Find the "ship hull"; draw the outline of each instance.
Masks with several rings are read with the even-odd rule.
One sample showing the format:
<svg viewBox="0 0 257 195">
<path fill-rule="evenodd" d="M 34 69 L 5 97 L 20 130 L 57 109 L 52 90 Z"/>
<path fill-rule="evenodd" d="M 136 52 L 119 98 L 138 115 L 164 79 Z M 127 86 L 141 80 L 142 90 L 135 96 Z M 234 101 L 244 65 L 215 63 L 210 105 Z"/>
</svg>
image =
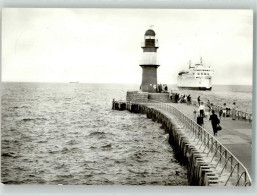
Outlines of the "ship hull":
<svg viewBox="0 0 257 195">
<path fill-rule="evenodd" d="M 196 78 L 192 76 L 188 76 L 186 75 L 182 77 L 178 77 L 177 82 L 177 87 L 180 89 L 200 90 L 211 90 L 212 88 L 212 81 L 211 77 L 200 78 Z"/>
<path fill-rule="evenodd" d="M 209 88 L 205 87 L 178 87 L 179 90 L 202 90 L 211 91 L 212 89 L 212 87 Z"/>
</svg>

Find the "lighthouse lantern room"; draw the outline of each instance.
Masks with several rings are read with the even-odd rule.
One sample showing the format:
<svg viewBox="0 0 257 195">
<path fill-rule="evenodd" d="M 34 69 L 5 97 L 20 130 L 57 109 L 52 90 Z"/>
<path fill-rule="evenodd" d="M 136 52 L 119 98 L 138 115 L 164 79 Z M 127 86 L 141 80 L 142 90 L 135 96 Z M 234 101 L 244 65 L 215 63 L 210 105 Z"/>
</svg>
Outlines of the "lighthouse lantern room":
<svg viewBox="0 0 257 195">
<path fill-rule="evenodd" d="M 156 93 L 157 91 L 157 69 L 159 66 L 157 62 L 157 57 L 158 41 L 155 37 L 155 33 L 152 29 L 148 29 L 145 33 L 144 37 L 144 41 L 142 44 L 143 54 L 142 59 L 140 63 L 140 65 L 142 68 L 142 76 L 141 91 L 143 92 Z"/>
</svg>

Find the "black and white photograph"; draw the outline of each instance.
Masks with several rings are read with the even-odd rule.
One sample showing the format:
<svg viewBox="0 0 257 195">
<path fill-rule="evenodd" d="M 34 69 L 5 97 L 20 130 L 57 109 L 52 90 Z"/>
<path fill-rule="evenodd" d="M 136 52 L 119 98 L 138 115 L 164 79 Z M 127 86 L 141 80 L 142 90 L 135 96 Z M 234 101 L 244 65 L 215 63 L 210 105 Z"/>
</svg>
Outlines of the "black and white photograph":
<svg viewBox="0 0 257 195">
<path fill-rule="evenodd" d="M 2 8 L 1 106 L 1 184 L 12 184 L 90 185 L 177 186 L 243 186 L 247 187 L 252 185 L 252 118 L 253 72 L 253 10 L 249 9 L 141 9 L 109 8 Z"/>
</svg>

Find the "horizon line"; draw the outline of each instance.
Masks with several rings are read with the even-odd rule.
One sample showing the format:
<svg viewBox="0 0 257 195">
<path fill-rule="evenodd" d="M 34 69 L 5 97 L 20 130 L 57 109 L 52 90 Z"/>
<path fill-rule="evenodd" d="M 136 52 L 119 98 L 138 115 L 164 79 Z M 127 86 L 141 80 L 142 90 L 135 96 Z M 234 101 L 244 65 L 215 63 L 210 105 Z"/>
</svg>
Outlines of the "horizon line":
<svg viewBox="0 0 257 195">
<path fill-rule="evenodd" d="M 78 83 L 89 84 L 118 84 L 135 85 L 141 85 L 137 83 L 116 83 L 106 82 L 102 83 L 98 82 L 87 82 L 71 81 L 66 81 L 68 82 L 60 81 L 61 82 L 57 81 L 1 81 L 1 83 L 68 83 L 66 84 L 70 83 L 73 84 L 77 83 L 80 84 Z M 253 86 L 253 84 L 212 84 L 215 85 L 227 85 L 236 86 L 240 85 L 247 86 Z M 162 84 L 171 85 L 176 85 L 178 84 L 172 83 L 164 83 Z"/>
</svg>

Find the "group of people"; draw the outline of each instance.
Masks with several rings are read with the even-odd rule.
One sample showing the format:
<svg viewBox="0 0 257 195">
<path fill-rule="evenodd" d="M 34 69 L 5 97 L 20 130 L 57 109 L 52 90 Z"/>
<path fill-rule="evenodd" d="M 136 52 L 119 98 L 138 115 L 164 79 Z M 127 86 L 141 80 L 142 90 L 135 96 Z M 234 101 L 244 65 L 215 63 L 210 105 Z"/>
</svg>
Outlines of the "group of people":
<svg viewBox="0 0 257 195">
<path fill-rule="evenodd" d="M 228 108 L 226 106 L 226 102 L 224 105 L 224 109 L 221 109 L 219 113 L 219 117 L 215 114 L 215 110 L 213 108 L 213 104 L 208 100 L 207 99 L 206 106 L 208 108 L 205 108 L 205 106 L 203 102 L 201 101 L 200 96 L 197 99 L 199 105 L 198 110 L 199 114 L 197 118 L 197 124 L 201 125 L 202 126 L 204 121 L 204 117 L 207 116 L 208 116 L 208 114 L 206 115 L 208 112 L 210 116 L 209 119 L 211 122 L 213 130 L 213 134 L 217 137 L 218 129 L 221 129 L 220 124 L 220 120 L 224 112 L 226 118 L 228 112 Z M 233 102 L 232 110 L 231 115 L 232 113 L 232 120 L 235 120 L 236 118 L 236 104 L 237 103 Z M 194 114 L 196 114 L 196 111 L 194 111 Z M 204 112 L 206 111 L 206 113 Z"/>
<path fill-rule="evenodd" d="M 176 93 L 174 97 L 175 104 L 176 103 L 184 103 L 191 104 L 191 98 L 190 94 L 188 95 L 181 95 L 177 93 Z M 173 99 L 172 94 L 171 92 L 171 96 L 170 97 L 172 101 Z"/>
<path fill-rule="evenodd" d="M 213 131 L 214 136 L 217 136 L 218 128 L 220 121 L 218 117 L 215 113 L 215 112 L 212 108 L 213 106 L 208 99 L 206 104 L 207 108 L 206 110 L 204 103 L 200 100 L 200 96 L 197 98 L 199 106 L 198 109 L 199 114 L 197 118 L 197 125 L 198 123 L 201 127 L 203 125 L 205 116 L 207 116 L 206 113 L 209 113 L 210 116 L 209 119 L 210 120 L 212 125 Z M 194 114 L 196 114 L 196 111 L 194 111 Z M 207 111 L 205 114 L 205 110 Z"/>
<path fill-rule="evenodd" d="M 162 93 L 167 93 L 168 92 L 168 88 L 166 84 L 161 85 L 163 84 L 158 84 L 157 92 Z"/>
<path fill-rule="evenodd" d="M 220 109 L 219 114 L 220 118 L 223 116 L 225 120 L 225 117 L 230 117 L 231 114 L 232 120 L 236 120 L 236 111 L 237 107 L 235 102 L 233 102 L 232 107 L 233 108 L 228 108 L 226 105 L 226 103 L 223 104 L 223 107 L 224 108 Z"/>
</svg>

